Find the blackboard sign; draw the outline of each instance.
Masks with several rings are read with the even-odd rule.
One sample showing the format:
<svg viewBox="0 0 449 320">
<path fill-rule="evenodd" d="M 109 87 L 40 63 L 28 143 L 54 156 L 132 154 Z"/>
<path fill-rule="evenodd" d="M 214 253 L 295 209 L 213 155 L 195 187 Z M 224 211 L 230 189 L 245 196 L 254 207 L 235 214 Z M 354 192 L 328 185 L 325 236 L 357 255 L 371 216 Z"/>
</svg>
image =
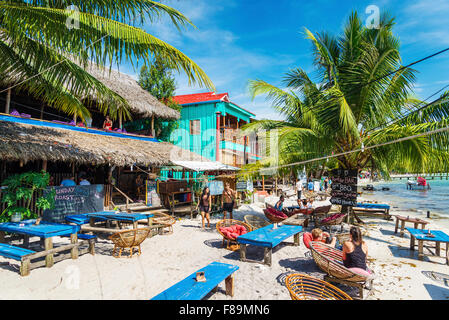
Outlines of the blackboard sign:
<svg viewBox="0 0 449 320">
<path fill-rule="evenodd" d="M 357 203 L 357 180 L 358 170 L 356 169 L 344 170 L 346 169 L 337 169 L 332 171 L 331 197 L 330 202 L 336 205 L 342 205 L 355 206 Z"/>
<path fill-rule="evenodd" d="M 43 220 L 51 222 L 61 223 L 65 222 L 65 216 L 73 214 L 77 214 L 98 212 L 104 210 L 104 185 L 100 184 L 95 185 L 81 185 L 66 187 L 58 186 L 60 187 L 50 187 L 44 190 L 44 195 L 54 189 L 56 193 L 55 196 L 55 207 L 51 210 L 45 210 L 43 214 Z"/>
</svg>

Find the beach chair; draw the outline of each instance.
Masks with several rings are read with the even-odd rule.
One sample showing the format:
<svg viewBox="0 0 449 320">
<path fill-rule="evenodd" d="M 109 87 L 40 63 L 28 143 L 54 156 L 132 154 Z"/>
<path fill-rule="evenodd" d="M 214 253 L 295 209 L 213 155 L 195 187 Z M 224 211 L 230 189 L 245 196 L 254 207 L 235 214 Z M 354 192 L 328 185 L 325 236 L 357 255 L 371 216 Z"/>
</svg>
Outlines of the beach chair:
<svg viewBox="0 0 449 320">
<path fill-rule="evenodd" d="M 325 218 L 331 209 L 332 205 L 329 205 L 325 206 L 321 206 L 314 209 L 312 214 L 314 223 L 316 224 L 319 219 Z"/>
<path fill-rule="evenodd" d="M 152 298 L 152 300 L 201 300 L 212 291 L 216 290 L 219 284 L 223 281 L 225 281 L 226 291 L 226 295 L 234 296 L 234 278 L 233 273 L 239 269 L 239 267 L 234 265 L 217 262 L 213 262 L 205 267 L 193 273 L 187 277 L 164 291 Z M 205 281 L 196 281 L 196 274 L 199 272 L 204 272 Z"/>
<path fill-rule="evenodd" d="M 239 220 L 229 219 L 225 219 L 220 221 L 216 224 L 216 228 L 217 230 L 223 238 L 222 246 L 225 247 L 225 241 L 227 242 L 226 249 L 234 251 L 239 249 L 239 246 L 236 241 L 236 236 L 235 238 L 227 232 L 223 232 L 222 229 L 236 225 L 244 227 L 247 233 L 252 231 L 252 229 L 248 224 L 244 222 Z"/>
<path fill-rule="evenodd" d="M 341 228 L 340 232 L 343 232 L 343 222 L 347 216 L 347 214 L 341 214 L 337 213 L 335 214 L 330 216 L 319 221 L 316 221 L 315 225 L 318 227 L 324 227 L 328 229 L 331 234 L 332 232 L 332 226 L 340 226 Z"/>
<path fill-rule="evenodd" d="M 331 284 L 320 279 L 303 274 L 291 274 L 286 277 L 285 283 L 289 292 L 292 300 L 353 300 L 350 296 L 341 290 Z"/>
<path fill-rule="evenodd" d="M 138 229 L 125 230 L 117 232 L 108 237 L 113 241 L 114 247 L 112 255 L 116 257 L 120 258 L 123 249 L 129 248 L 130 252 L 129 258 L 132 258 L 134 249 L 138 249 L 138 255 L 142 254 L 141 253 L 141 249 L 140 245 L 148 236 L 151 230 L 150 228 L 136 228 Z M 119 249 L 118 256 L 116 256 L 116 250 Z"/>
<path fill-rule="evenodd" d="M 165 234 L 172 234 L 173 232 L 173 226 L 176 222 L 176 219 L 169 215 L 161 212 L 154 212 L 152 218 L 154 223 L 159 224 L 165 226 L 161 228 L 160 229 L 160 233 L 158 233 L 162 235 Z M 165 232 L 163 231 L 164 227 L 165 228 L 169 229 Z"/>
<path fill-rule="evenodd" d="M 277 215 L 276 215 L 272 213 L 274 211 L 271 211 L 276 209 L 269 208 L 268 209 L 264 209 L 263 211 L 266 217 L 273 223 L 277 223 L 281 222 L 289 217 L 283 213 L 281 213 L 285 216 Z"/>
<path fill-rule="evenodd" d="M 344 285 L 356 287 L 359 291 L 358 297 L 363 300 L 363 288 L 369 289 L 368 296 L 372 289 L 372 281 L 374 277 L 374 271 L 369 275 L 355 272 L 347 268 L 343 264 L 343 252 L 321 242 L 311 241 L 310 246 L 312 256 L 315 262 L 320 269 L 327 274 L 324 278 L 325 281 L 344 284 Z"/>
<path fill-rule="evenodd" d="M 261 217 L 253 215 L 245 215 L 244 217 L 244 221 L 251 227 L 251 231 L 255 230 L 268 225 L 271 223 Z"/>
</svg>

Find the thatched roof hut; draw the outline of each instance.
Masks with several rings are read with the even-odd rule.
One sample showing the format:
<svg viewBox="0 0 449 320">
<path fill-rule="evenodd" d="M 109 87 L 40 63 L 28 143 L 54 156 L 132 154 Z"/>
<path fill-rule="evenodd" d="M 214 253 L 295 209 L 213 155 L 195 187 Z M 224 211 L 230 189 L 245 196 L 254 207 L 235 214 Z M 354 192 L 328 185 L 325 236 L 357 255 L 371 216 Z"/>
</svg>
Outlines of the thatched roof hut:
<svg viewBox="0 0 449 320">
<path fill-rule="evenodd" d="M 85 70 L 110 89 L 118 94 L 128 102 L 131 112 L 141 115 L 143 117 L 150 117 L 154 116 L 159 118 L 170 119 L 179 119 L 181 114 L 177 111 L 165 105 L 140 86 L 137 81 L 130 76 L 113 69 L 100 66 L 91 62 Z"/>
<path fill-rule="evenodd" d="M 165 166 L 174 165 L 173 160 L 210 161 L 198 155 L 175 146 L 169 143 L 140 140 L 129 135 L 125 138 L 109 136 L 85 132 L 81 132 L 68 129 L 56 128 L 49 126 L 37 125 L 7 121 L 0 121 L 0 159 L 6 161 L 22 161 L 26 162 L 39 160 L 73 162 L 79 164 L 97 165 L 106 164 L 121 166 L 139 165 L 144 166 Z"/>
</svg>

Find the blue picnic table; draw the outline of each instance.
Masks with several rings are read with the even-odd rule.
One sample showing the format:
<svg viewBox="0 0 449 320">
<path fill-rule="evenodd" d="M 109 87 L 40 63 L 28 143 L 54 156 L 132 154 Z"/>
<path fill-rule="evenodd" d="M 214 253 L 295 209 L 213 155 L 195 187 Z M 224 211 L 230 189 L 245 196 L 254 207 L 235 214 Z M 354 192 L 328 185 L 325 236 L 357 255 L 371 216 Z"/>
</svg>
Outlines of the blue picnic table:
<svg viewBox="0 0 449 320">
<path fill-rule="evenodd" d="M 271 263 L 272 249 L 288 238 L 293 236 L 294 240 L 293 245 L 300 246 L 300 240 L 299 235 L 303 230 L 303 226 L 291 225 L 279 225 L 276 229 L 273 223 L 269 225 L 240 236 L 236 240 L 240 247 L 240 260 L 245 261 L 261 263 L 260 261 L 251 260 L 246 258 L 246 246 L 249 245 L 259 246 L 264 248 L 264 263 L 270 265 Z"/>
<path fill-rule="evenodd" d="M 103 212 L 88 213 L 87 216 L 89 218 L 89 222 L 92 227 L 94 227 L 96 221 L 101 220 L 112 221 L 116 221 L 120 224 L 122 222 L 133 222 L 133 228 L 136 229 L 138 225 L 138 221 L 146 219 L 149 227 L 152 223 L 151 218 L 155 215 L 151 213 L 116 213 L 113 211 L 101 211 Z"/>
<path fill-rule="evenodd" d="M 357 205 L 355 207 L 359 208 L 374 209 L 390 210 L 390 205 L 386 204 L 367 203 L 366 203 L 357 203 Z"/>
<path fill-rule="evenodd" d="M 45 265 L 50 268 L 54 263 L 54 258 L 53 253 L 61 251 L 66 247 L 71 249 L 71 254 L 73 259 L 78 258 L 78 247 L 73 245 L 78 241 L 77 234 L 80 229 L 80 227 L 76 225 L 70 225 L 41 221 L 39 225 L 35 225 L 36 219 L 32 219 L 30 220 L 26 220 L 19 222 L 8 222 L 0 224 L 0 242 L 5 243 L 5 232 L 24 235 L 24 245 L 28 246 L 30 236 L 35 236 L 41 238 L 44 242 L 45 251 L 36 255 L 45 255 Z M 53 249 L 53 237 L 60 236 L 66 236 L 70 234 L 71 241 L 71 245 L 58 247 L 58 249 Z"/>
<path fill-rule="evenodd" d="M 4 232 L 15 233 L 30 236 L 36 236 L 42 238 L 51 238 L 57 236 L 61 236 L 69 234 L 76 234 L 80 230 L 79 226 L 70 225 L 41 221 L 39 225 L 35 225 L 36 219 L 32 219 L 30 220 L 26 220 L 19 222 L 8 222 L 0 224 L 0 231 Z"/>
<path fill-rule="evenodd" d="M 240 268 L 234 265 L 217 262 L 213 262 L 205 267 L 193 273 L 184 279 L 152 298 L 152 300 L 200 300 L 215 288 L 224 280 L 226 284 L 226 294 L 233 296 L 233 273 Z M 196 282 L 196 272 L 204 272 L 206 280 L 205 282 Z"/>
<path fill-rule="evenodd" d="M 446 243 L 446 248 L 445 252 L 446 262 L 449 266 L 449 254 L 448 256 L 449 248 L 449 235 L 448 235 L 442 231 L 436 230 L 427 230 L 411 228 L 405 228 L 411 234 L 410 241 L 410 249 L 415 251 L 415 241 L 419 242 L 418 243 L 418 259 L 423 261 L 424 256 L 440 256 L 440 251 L 441 243 Z M 435 249 L 435 255 L 430 255 L 424 254 L 424 242 L 435 242 L 435 247 L 427 247 Z"/>
</svg>

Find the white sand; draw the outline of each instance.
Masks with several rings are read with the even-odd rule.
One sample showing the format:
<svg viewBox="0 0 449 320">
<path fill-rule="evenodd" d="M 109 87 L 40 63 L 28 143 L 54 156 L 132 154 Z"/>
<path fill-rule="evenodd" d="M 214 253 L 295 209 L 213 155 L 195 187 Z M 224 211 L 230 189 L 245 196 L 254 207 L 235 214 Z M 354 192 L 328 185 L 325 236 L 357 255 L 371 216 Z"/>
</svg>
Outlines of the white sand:
<svg viewBox="0 0 449 320">
<path fill-rule="evenodd" d="M 218 292 L 209 294 L 206 299 L 253 299 L 290 299 L 289 293 L 283 283 L 286 273 L 305 273 L 321 278 L 325 275 L 316 266 L 312 258 L 305 255 L 306 249 L 303 243 L 298 247 L 281 245 L 273 251 L 272 267 L 246 262 L 240 262 L 238 253 L 221 248 L 222 240 L 215 228 L 218 217 L 212 219 L 211 229 L 201 230 L 201 216 L 193 220 L 183 219 L 175 224 L 173 234 L 149 238 L 142 245 L 142 255 L 138 257 L 117 259 L 111 256 L 113 245 L 109 240 L 99 240 L 96 246 L 96 255 L 85 254 L 74 260 L 67 260 L 57 263 L 51 268 L 44 267 L 32 270 L 30 276 L 22 277 L 8 263 L 17 264 L 14 260 L 0 258 L 0 276 L 1 282 L 0 299 L 149 299 L 212 261 L 234 264 L 240 268 L 235 274 L 235 296 L 231 298 L 224 294 L 224 282 Z M 375 260 L 369 265 L 377 273 L 372 294 L 368 299 L 449 299 L 449 288 L 426 277 L 421 271 L 434 271 L 449 274 L 444 257 L 426 257 L 424 261 L 419 261 L 416 253 L 409 250 L 409 237 L 406 232 L 404 239 L 394 234 L 394 222 L 375 218 L 362 218 L 367 224 L 362 228 L 366 233 L 365 239 L 369 248 L 369 257 Z M 263 203 L 256 203 L 251 205 L 244 205 L 235 213 L 234 218 L 243 219 L 244 214 L 254 214 L 263 216 Z M 248 257 L 262 259 L 262 248 L 248 247 Z M 438 229 L 449 232 L 431 221 L 431 229 Z M 353 294 L 357 291 L 341 285 L 343 290 Z M 267 201 L 273 203 L 276 198 L 270 197 Z"/>
</svg>

